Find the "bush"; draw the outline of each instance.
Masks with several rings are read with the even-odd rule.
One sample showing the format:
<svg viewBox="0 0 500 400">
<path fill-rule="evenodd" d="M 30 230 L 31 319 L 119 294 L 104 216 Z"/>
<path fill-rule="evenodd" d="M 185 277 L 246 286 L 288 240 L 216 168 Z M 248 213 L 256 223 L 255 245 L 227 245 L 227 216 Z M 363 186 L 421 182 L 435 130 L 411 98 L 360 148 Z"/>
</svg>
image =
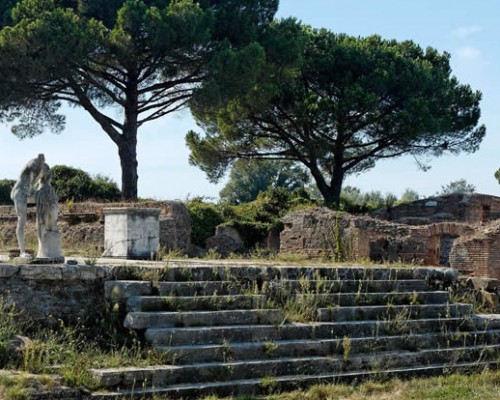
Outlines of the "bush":
<svg viewBox="0 0 500 400">
<path fill-rule="evenodd" d="M 202 198 L 196 198 L 186 202 L 186 205 L 189 211 L 192 221 L 191 241 L 194 244 L 205 248 L 205 242 L 207 238 L 212 237 L 215 233 L 215 228 L 223 222 L 224 220 L 216 205 L 204 202 Z"/>
<path fill-rule="evenodd" d="M 189 199 L 186 204 L 192 219 L 192 228 L 191 239 L 194 244 L 205 248 L 205 241 L 210 237 L 214 236 L 216 227 L 222 225 L 234 227 L 239 233 L 247 248 L 251 249 L 262 243 L 271 229 L 281 230 L 283 227 L 281 219 L 289 210 L 316 205 L 302 189 L 291 191 L 284 188 L 272 188 L 259 194 L 256 200 L 251 202 L 237 205 L 231 204 L 227 202 L 216 204 L 204 202 L 202 198 Z"/>
<path fill-rule="evenodd" d="M 122 195 L 116 183 L 108 178 L 100 175 L 98 175 L 92 180 L 91 189 L 91 198 L 100 200 L 109 201 L 117 201 L 121 199 Z"/>
<path fill-rule="evenodd" d="M 57 165 L 51 168 L 51 174 L 52 178 L 51 182 L 58 196 L 60 201 L 65 201 L 69 200 L 76 201 L 83 201 L 89 199 L 92 189 L 92 179 L 85 171 L 78 169 L 62 165 Z"/>
<path fill-rule="evenodd" d="M 77 201 L 83 201 L 92 199 L 97 200 L 112 201 L 121 199 L 121 193 L 115 182 L 98 174 L 94 179 L 86 172 L 82 170 L 62 165 L 58 165 L 51 168 L 52 180 L 51 182 L 58 196 L 60 201 L 64 202 L 68 200 Z"/>
<path fill-rule="evenodd" d="M 16 181 L 14 180 L 6 179 L 2 179 L 4 180 L 0 180 L 0 204 L 3 205 L 12 205 L 13 201 L 11 200 L 10 195 L 12 189 Z"/>
</svg>

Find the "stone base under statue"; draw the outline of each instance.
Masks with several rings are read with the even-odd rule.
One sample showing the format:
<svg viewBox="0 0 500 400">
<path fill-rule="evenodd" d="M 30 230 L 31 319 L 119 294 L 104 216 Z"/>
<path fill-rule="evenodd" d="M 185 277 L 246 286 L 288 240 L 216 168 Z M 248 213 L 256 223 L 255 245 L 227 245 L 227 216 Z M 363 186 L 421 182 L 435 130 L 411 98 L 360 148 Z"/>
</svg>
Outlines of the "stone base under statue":
<svg viewBox="0 0 500 400">
<path fill-rule="evenodd" d="M 36 259 L 58 259 L 62 258 L 61 249 L 61 236 L 60 232 L 52 230 L 53 231 L 44 231 L 39 240 L 39 245 L 36 257 Z"/>
</svg>

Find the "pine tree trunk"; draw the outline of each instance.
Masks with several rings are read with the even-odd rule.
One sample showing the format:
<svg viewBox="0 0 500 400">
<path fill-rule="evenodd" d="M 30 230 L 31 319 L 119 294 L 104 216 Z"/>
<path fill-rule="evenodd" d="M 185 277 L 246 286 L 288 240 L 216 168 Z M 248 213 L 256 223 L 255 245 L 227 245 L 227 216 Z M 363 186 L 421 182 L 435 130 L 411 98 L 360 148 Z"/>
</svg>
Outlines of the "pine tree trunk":
<svg viewBox="0 0 500 400">
<path fill-rule="evenodd" d="M 122 198 L 125 200 L 137 200 L 138 194 L 138 179 L 137 144 L 137 138 L 135 135 L 134 137 L 130 137 L 122 142 L 118 147 L 121 166 L 122 176 L 121 186 L 122 194 Z"/>
</svg>

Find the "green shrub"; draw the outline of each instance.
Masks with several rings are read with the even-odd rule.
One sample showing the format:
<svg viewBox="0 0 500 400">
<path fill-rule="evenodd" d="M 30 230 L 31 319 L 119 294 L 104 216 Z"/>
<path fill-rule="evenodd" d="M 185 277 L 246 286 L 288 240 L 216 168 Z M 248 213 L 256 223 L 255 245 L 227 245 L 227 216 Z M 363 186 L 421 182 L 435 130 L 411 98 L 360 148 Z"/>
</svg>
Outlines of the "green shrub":
<svg viewBox="0 0 500 400">
<path fill-rule="evenodd" d="M 79 201 L 89 200 L 92 189 L 92 179 L 85 171 L 78 169 L 62 165 L 57 165 L 51 168 L 51 174 L 52 178 L 51 182 L 58 196 L 60 201 L 64 202 L 68 200 Z"/>
<path fill-rule="evenodd" d="M 93 178 L 85 171 L 75 168 L 62 165 L 57 165 L 51 168 L 52 180 L 51 182 L 61 202 L 65 202 L 69 200 L 78 202 L 88 200 L 113 201 L 121 199 L 121 193 L 115 182 L 106 177 L 99 175 Z"/>
<path fill-rule="evenodd" d="M 104 176 L 98 175 L 92 180 L 91 189 L 91 198 L 100 200 L 109 201 L 116 201 L 120 200 L 122 196 L 121 192 L 117 186 L 115 182 Z"/>
<path fill-rule="evenodd" d="M 2 179 L 4 180 L 0 180 L 0 205 L 9 205 L 13 204 L 13 202 L 10 197 L 10 194 L 13 187 L 16 181 L 14 180 L 6 179 Z"/>
<path fill-rule="evenodd" d="M 195 198 L 186 202 L 186 205 L 189 211 L 192 221 L 191 240 L 193 244 L 203 247 L 205 246 L 205 240 L 215 234 L 215 228 L 223 222 L 224 220 L 216 205 L 204 202 L 202 198 Z"/>
</svg>

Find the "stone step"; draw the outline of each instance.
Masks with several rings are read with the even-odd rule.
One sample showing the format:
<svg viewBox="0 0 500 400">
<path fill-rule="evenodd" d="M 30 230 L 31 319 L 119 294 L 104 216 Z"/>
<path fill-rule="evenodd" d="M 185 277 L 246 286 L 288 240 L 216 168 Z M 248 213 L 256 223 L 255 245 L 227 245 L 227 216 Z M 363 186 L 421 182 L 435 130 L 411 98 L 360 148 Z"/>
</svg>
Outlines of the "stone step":
<svg viewBox="0 0 500 400">
<path fill-rule="evenodd" d="M 155 366 L 140 368 L 122 368 L 92 371 L 94 376 L 102 387 L 120 387 L 124 388 L 141 387 L 165 387 L 178 384 L 228 381 L 236 379 L 250 379 L 293 375 L 334 374 L 353 371 L 366 370 L 377 370 L 381 372 L 392 369 L 441 363 L 448 363 L 450 367 L 457 363 L 464 362 L 497 360 L 500 353 L 500 344 L 495 345 L 438 349 L 427 349 L 419 351 L 407 351 L 401 350 L 351 356 L 350 354 L 301 358 L 303 357 L 236 361 L 217 363 L 205 363 L 186 365 Z"/>
<path fill-rule="evenodd" d="M 248 281 L 239 282 L 231 281 L 199 281 L 177 282 L 158 282 L 156 285 L 159 295 L 164 296 L 210 296 L 214 294 L 223 295 L 235 295 L 242 292 L 251 293 L 258 293 L 263 292 L 277 295 L 281 292 L 334 293 L 342 292 L 346 293 L 369 292 L 383 292 L 402 291 L 406 292 L 419 291 L 423 291 L 427 289 L 427 285 L 426 281 L 421 279 L 401 280 L 318 280 L 301 279 L 303 280 L 275 280 L 254 282 Z M 137 293 L 138 295 L 148 293 Z"/>
<path fill-rule="evenodd" d="M 477 329 L 479 330 L 500 329 L 500 314 L 476 314 L 473 316 L 473 320 Z"/>
<path fill-rule="evenodd" d="M 449 292 L 443 291 L 419 292 L 416 291 L 412 292 L 388 292 L 362 293 L 310 294 L 298 294 L 293 297 L 293 302 L 301 302 L 307 305 L 309 304 L 321 307 L 362 305 L 366 306 L 371 305 L 398 305 L 405 304 L 409 305 L 418 304 L 440 304 L 448 302 L 450 298 Z"/>
<path fill-rule="evenodd" d="M 145 331 L 145 338 L 155 346 L 161 346 L 166 345 L 173 346 L 197 344 L 216 344 L 236 342 L 256 342 L 299 339 L 327 339 L 348 337 L 360 337 L 410 334 L 414 333 L 435 332 L 441 332 L 445 333 L 459 329 L 468 331 L 474 328 L 474 323 L 471 319 L 457 318 L 434 318 L 432 319 L 400 320 L 381 320 L 327 322 L 294 323 L 279 325 L 245 325 L 223 326 L 176 328 L 150 328 Z"/>
<path fill-rule="evenodd" d="M 441 304 L 449 301 L 449 293 L 445 291 L 434 291 L 430 292 L 407 292 L 355 293 L 317 294 L 299 294 L 292 297 L 268 298 L 264 295 L 230 295 L 220 296 L 216 295 L 210 296 L 132 296 L 127 301 L 127 308 L 128 312 L 137 311 L 191 311 L 198 310 L 203 311 L 227 309 L 241 309 L 274 308 L 281 303 L 292 302 L 302 303 L 306 306 L 318 307 L 364 305 L 429 304 Z"/>
<path fill-rule="evenodd" d="M 139 329 L 169 327 L 211 326 L 232 325 L 246 325 L 269 324 L 274 325 L 284 323 L 287 318 L 284 312 L 278 309 L 259 309 L 255 310 L 232 310 L 181 312 L 129 312 L 124 321 L 124 327 L 132 329 Z M 365 319 L 373 320 L 431 318 L 446 317 L 464 317 L 472 314 L 472 305 L 466 304 L 415 304 L 417 305 L 361 306 L 326 308 L 318 308 L 317 313 L 317 321 L 356 321 Z"/>
<path fill-rule="evenodd" d="M 412 319 L 445 318 L 449 317 L 454 318 L 471 316 L 473 311 L 473 306 L 470 304 L 459 304 L 461 303 L 450 304 L 446 303 L 426 304 L 380 305 L 350 306 L 318 308 L 318 321 L 339 321 L 382 320 L 405 319 Z"/>
<path fill-rule="evenodd" d="M 126 301 L 129 297 L 134 296 L 142 296 L 153 295 L 153 286 L 151 281 L 143 281 L 123 280 L 118 281 L 107 281 L 104 283 L 105 287 L 105 298 L 115 303 L 122 302 Z"/>
<path fill-rule="evenodd" d="M 408 367 L 388 369 L 384 371 L 374 370 L 364 370 L 347 372 L 307 375 L 278 376 L 267 379 L 242 379 L 230 381 L 206 382 L 199 384 L 194 383 L 174 385 L 167 387 L 136 387 L 132 390 L 119 390 L 107 392 L 93 392 L 92 399 L 97 400 L 128 398 L 147 398 L 155 396 L 167 396 L 171 398 L 197 399 L 215 394 L 219 396 L 251 396 L 273 392 L 288 391 L 317 384 L 357 381 L 380 377 L 403 377 L 430 376 L 442 373 L 457 372 L 478 372 L 490 367 L 498 367 L 498 361 L 481 361 L 479 362 L 459 362 L 452 365 L 448 363 L 441 363 L 416 367 Z"/>
<path fill-rule="evenodd" d="M 191 281 L 210 281 L 261 282 L 284 279 L 289 280 L 297 280 L 303 278 L 311 279 L 352 280 L 366 279 L 371 280 L 420 279 L 450 281 L 457 277 L 457 272 L 448 268 L 432 267 L 401 267 L 346 266 L 269 266 L 247 265 L 224 265 L 218 266 L 198 264 L 182 265 L 171 265 L 167 267 L 158 268 L 159 281 L 170 281 L 174 282 Z M 129 275 L 129 270 L 124 266 L 122 274 L 119 268 L 115 268 L 115 274 L 118 278 Z"/>
<path fill-rule="evenodd" d="M 236 295 L 216 296 L 178 296 L 132 296 L 127 301 L 127 309 L 129 312 L 140 311 L 171 311 L 216 310 L 225 309 L 229 310 L 242 309 L 252 309 L 265 308 L 266 302 L 266 296 L 262 295 Z"/>
<path fill-rule="evenodd" d="M 228 325 L 240 325 L 244 324 L 255 325 L 261 324 L 274 325 L 283 323 L 285 319 L 282 311 L 277 309 L 259 309 L 255 310 L 232 310 L 210 311 L 178 312 L 131 312 L 126 315 L 124 322 L 125 327 L 131 329 L 141 329 L 171 327 L 215 326 Z"/>
<path fill-rule="evenodd" d="M 285 357 L 312 357 L 336 354 L 343 354 L 345 345 L 349 343 L 351 354 L 366 353 L 372 353 L 380 351 L 410 350 L 414 351 L 430 348 L 445 348 L 461 346 L 471 346 L 495 344 L 500 342 L 500 329 L 481 332 L 472 331 L 452 332 L 447 334 L 437 333 L 431 333 L 404 335 L 353 338 L 349 338 L 348 343 L 345 338 L 331 339 L 287 340 L 277 341 L 233 343 L 198 345 L 168 346 L 159 346 L 157 350 L 167 352 L 175 364 L 182 364 L 206 362 L 224 362 L 230 360 L 246 360 L 265 359 Z"/>
</svg>

